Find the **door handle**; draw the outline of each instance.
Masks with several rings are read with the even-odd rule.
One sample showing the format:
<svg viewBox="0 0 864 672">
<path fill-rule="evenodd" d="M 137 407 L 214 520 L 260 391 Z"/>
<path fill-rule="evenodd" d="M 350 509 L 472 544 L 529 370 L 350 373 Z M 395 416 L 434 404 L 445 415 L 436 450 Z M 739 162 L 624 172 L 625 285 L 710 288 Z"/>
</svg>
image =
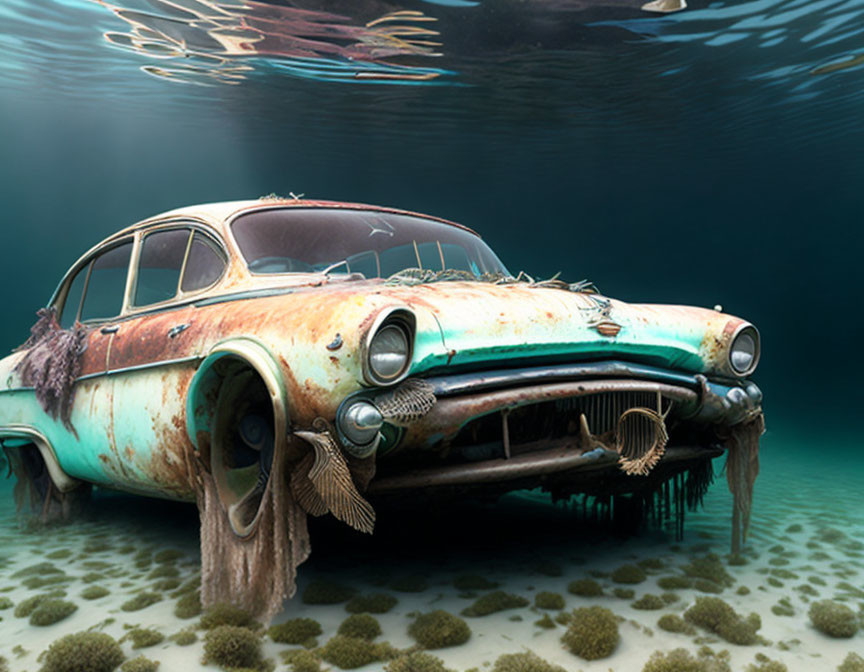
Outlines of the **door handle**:
<svg viewBox="0 0 864 672">
<path fill-rule="evenodd" d="M 119 329 L 119 325 L 109 325 L 101 328 L 100 331 L 103 334 L 111 334 L 116 333 Z"/>
<path fill-rule="evenodd" d="M 170 329 L 168 333 L 168 337 L 172 339 L 175 338 L 192 325 L 188 323 L 184 323 L 175 326 Z"/>
</svg>

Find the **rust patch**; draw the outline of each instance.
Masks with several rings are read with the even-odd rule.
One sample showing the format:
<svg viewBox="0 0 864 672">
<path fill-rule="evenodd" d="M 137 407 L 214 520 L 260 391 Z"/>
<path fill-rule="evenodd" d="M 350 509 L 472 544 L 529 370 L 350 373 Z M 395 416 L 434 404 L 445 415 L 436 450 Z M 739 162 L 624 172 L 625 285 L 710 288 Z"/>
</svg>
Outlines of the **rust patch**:
<svg viewBox="0 0 864 672">
<path fill-rule="evenodd" d="M 338 357 L 332 356 L 328 357 L 333 365 L 337 366 L 339 365 L 339 361 Z"/>
</svg>

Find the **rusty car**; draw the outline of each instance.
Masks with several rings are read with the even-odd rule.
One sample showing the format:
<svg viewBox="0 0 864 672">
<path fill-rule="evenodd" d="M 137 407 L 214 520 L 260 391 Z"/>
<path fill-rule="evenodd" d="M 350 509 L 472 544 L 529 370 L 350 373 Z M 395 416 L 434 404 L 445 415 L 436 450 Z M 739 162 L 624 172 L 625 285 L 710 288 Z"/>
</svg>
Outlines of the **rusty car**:
<svg viewBox="0 0 864 672">
<path fill-rule="evenodd" d="M 94 485 L 147 496 L 197 502 L 200 512 L 204 604 L 230 599 L 271 617 L 294 590 L 297 567 L 309 553 L 307 517 L 329 514 L 363 532 L 373 532 L 377 499 L 489 494 L 541 487 L 558 500 L 579 494 L 617 502 L 615 509 L 637 518 L 694 505 L 710 481 L 712 459 L 727 452 L 726 477 L 736 499 L 731 524 L 736 548 L 746 532 L 762 426 L 761 391 L 750 379 L 760 358 L 760 336 L 753 324 L 713 308 L 626 303 L 602 295 L 593 284 L 512 274 L 476 232 L 455 222 L 387 207 L 271 196 L 262 199 L 182 208 L 141 221 L 101 241 L 71 266 L 22 347 L 0 362 L 0 442 L 19 481 L 18 498 L 45 515 L 69 515 Z"/>
</svg>

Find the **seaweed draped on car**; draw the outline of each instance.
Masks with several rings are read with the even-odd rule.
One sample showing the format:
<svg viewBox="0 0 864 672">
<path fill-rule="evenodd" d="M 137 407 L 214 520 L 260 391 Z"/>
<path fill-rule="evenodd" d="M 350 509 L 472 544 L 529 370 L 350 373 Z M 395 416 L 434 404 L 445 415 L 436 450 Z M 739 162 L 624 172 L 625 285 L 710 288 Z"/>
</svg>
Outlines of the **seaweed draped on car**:
<svg viewBox="0 0 864 672">
<path fill-rule="evenodd" d="M 616 518 L 670 520 L 680 535 L 685 511 L 698 505 L 713 477 L 712 459 L 727 452 L 726 480 L 734 496 L 733 551 L 746 537 L 763 423 L 760 390 L 750 379 L 760 357 L 759 333 L 751 323 L 719 311 L 691 307 L 626 303 L 604 296 L 591 283 L 513 276 L 474 230 L 446 220 L 385 207 L 271 196 L 264 199 L 181 208 L 134 224 L 94 246 L 69 269 L 23 347 L 0 362 L 0 440 L 19 482 L 19 507 L 28 503 L 44 518 L 70 516 L 95 484 L 142 495 L 196 502 L 201 518 L 203 603 L 235 602 L 269 619 L 294 592 L 297 568 L 310 552 L 307 517 L 331 515 L 362 533 L 374 532 L 377 502 L 387 499 L 486 496 L 539 486 L 559 500 L 582 494 Z"/>
</svg>

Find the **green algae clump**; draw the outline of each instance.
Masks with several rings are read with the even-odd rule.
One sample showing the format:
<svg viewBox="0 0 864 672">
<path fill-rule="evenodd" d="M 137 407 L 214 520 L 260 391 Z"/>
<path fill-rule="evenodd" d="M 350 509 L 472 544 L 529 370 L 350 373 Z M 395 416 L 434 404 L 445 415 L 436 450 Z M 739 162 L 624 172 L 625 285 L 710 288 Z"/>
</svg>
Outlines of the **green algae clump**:
<svg viewBox="0 0 864 672">
<path fill-rule="evenodd" d="M 680 616 L 673 614 L 665 614 L 658 619 L 657 626 L 661 629 L 668 632 L 679 634 L 685 634 L 690 635 L 695 634 L 695 629 L 681 618 Z"/>
<path fill-rule="evenodd" d="M 692 580 L 686 577 L 675 575 L 677 576 L 665 576 L 658 579 L 658 587 L 665 590 L 675 590 L 691 588 L 693 584 Z"/>
<path fill-rule="evenodd" d="M 121 610 L 129 612 L 141 610 L 154 604 L 162 600 L 162 596 L 160 594 L 151 592 L 141 592 L 121 605 Z"/>
<path fill-rule="evenodd" d="M 850 652 L 838 667 L 836 672 L 864 672 L 864 658 L 857 654 Z"/>
<path fill-rule="evenodd" d="M 267 630 L 268 635 L 274 642 L 286 644 L 298 645 L 302 645 L 322 634 L 322 628 L 319 622 L 310 618 L 295 618 L 280 624 L 273 625 Z"/>
<path fill-rule="evenodd" d="M 83 590 L 80 595 L 83 599 L 90 600 L 100 599 L 110 594 L 109 590 L 100 586 L 89 586 Z"/>
<path fill-rule="evenodd" d="M 346 603 L 345 608 L 349 613 L 364 613 L 381 614 L 386 613 L 393 609 L 398 602 L 397 598 L 385 593 L 376 593 L 378 594 L 358 595 L 352 598 Z"/>
<path fill-rule="evenodd" d="M 345 619 L 340 625 L 338 629 L 337 634 L 349 637 L 363 639 L 370 641 L 381 635 L 382 632 L 379 621 L 369 614 L 362 613 L 360 614 L 354 614 Z"/>
<path fill-rule="evenodd" d="M 479 617 L 506 610 L 524 607 L 530 605 L 527 599 L 517 595 L 498 590 L 487 594 L 480 597 L 470 606 L 462 610 L 462 615 L 472 617 Z"/>
<path fill-rule="evenodd" d="M 41 672 L 112 672 L 124 661 L 125 657 L 119 644 L 110 636 L 104 633 L 94 632 L 82 632 L 65 636 L 51 644 L 44 656 Z"/>
<path fill-rule="evenodd" d="M 203 629 L 208 630 L 221 626 L 227 625 L 244 628 L 253 631 L 259 631 L 263 626 L 247 611 L 241 608 L 229 604 L 221 603 L 212 606 L 203 612 L 200 621 L 200 625 Z"/>
<path fill-rule="evenodd" d="M 446 668 L 442 660 L 426 652 L 420 651 L 412 651 L 393 660 L 383 667 L 385 672 L 453 672 L 448 668 Z"/>
<path fill-rule="evenodd" d="M 732 607 L 720 598 L 710 597 L 701 597 L 696 599 L 696 603 L 685 611 L 684 618 L 689 622 L 716 634 L 730 643 L 740 645 L 751 645 L 757 643 L 759 639 L 756 633 L 761 626 L 761 621 L 757 614 L 751 614 L 747 619 L 743 619 Z"/>
<path fill-rule="evenodd" d="M 281 656 L 284 663 L 294 672 L 321 672 L 321 659 L 314 653 L 305 649 L 292 649 L 290 650 L 281 652 Z"/>
<path fill-rule="evenodd" d="M 202 609 L 200 595 L 199 591 L 184 593 L 176 602 L 174 610 L 174 615 L 180 619 L 189 619 L 201 615 Z"/>
<path fill-rule="evenodd" d="M 511 654 L 505 654 L 499 657 L 495 662 L 492 672 L 567 672 L 564 668 L 560 666 L 552 664 L 530 651 Z"/>
<path fill-rule="evenodd" d="M 30 615 L 29 620 L 30 625 L 37 626 L 48 626 L 63 620 L 75 612 L 79 608 L 74 603 L 57 599 L 49 599 L 41 602 Z"/>
<path fill-rule="evenodd" d="M 735 580 L 726 570 L 720 557 L 714 554 L 708 554 L 704 556 L 692 558 L 690 563 L 682 567 L 685 573 L 689 576 L 698 579 L 702 579 L 710 581 L 721 586 L 728 587 L 734 584 Z"/>
<path fill-rule="evenodd" d="M 317 605 L 325 605 L 338 604 L 347 601 L 354 596 L 356 591 L 352 588 L 341 584 L 319 580 L 311 582 L 304 591 L 301 599 L 304 604 Z"/>
<path fill-rule="evenodd" d="M 630 604 L 631 607 L 638 610 L 658 610 L 663 608 L 666 604 L 664 600 L 660 597 L 652 594 L 645 594 L 639 599 Z"/>
<path fill-rule="evenodd" d="M 197 642 L 198 640 L 197 635 L 192 628 L 186 628 L 176 633 L 170 637 L 170 640 L 180 646 L 188 646 Z"/>
<path fill-rule="evenodd" d="M 436 610 L 431 612 L 419 615 L 408 627 L 408 634 L 422 647 L 428 649 L 437 649 L 455 646 L 463 644 L 471 638 L 471 630 L 464 620 L 448 612 L 441 610 Z"/>
<path fill-rule="evenodd" d="M 341 669 L 355 669 L 374 662 L 379 662 L 395 656 L 395 650 L 387 643 L 377 644 L 364 639 L 354 638 L 336 634 L 319 652 L 323 659 Z"/>
<path fill-rule="evenodd" d="M 859 628 L 858 616 L 848 607 L 833 600 L 822 600 L 812 604 L 809 611 L 809 617 L 814 627 L 824 634 L 834 638 L 849 638 L 855 635 Z"/>
<path fill-rule="evenodd" d="M 121 672 L 156 672 L 160 664 L 158 661 L 154 661 L 143 656 L 139 656 L 124 663 L 120 668 Z"/>
<path fill-rule="evenodd" d="M 637 565 L 628 564 L 617 568 L 611 573 L 611 580 L 616 583 L 623 584 L 637 584 L 647 580 L 647 572 Z"/>
<path fill-rule="evenodd" d="M 565 606 L 565 600 L 560 594 L 552 592 L 540 592 L 535 595 L 534 606 L 540 609 L 557 610 L 562 610 Z"/>
<path fill-rule="evenodd" d="M 561 639 L 566 648 L 575 655 L 587 660 L 595 660 L 611 656 L 620 641 L 617 617 L 608 609 L 597 606 L 578 608 L 573 612 L 569 627 Z"/>
<path fill-rule="evenodd" d="M 592 579 L 578 579 L 568 583 L 568 592 L 575 595 L 583 597 L 594 597 L 603 595 L 603 590 L 599 583 Z"/>
<path fill-rule="evenodd" d="M 205 638 L 203 663 L 229 668 L 259 668 L 263 662 L 260 636 L 247 628 L 233 625 L 218 625 L 209 631 Z"/>
<path fill-rule="evenodd" d="M 5 596 L 0 596 L 0 611 L 12 608 L 14 604 L 11 599 Z"/>
<path fill-rule="evenodd" d="M 679 648 L 667 653 L 655 651 L 643 668 L 642 672 L 730 672 L 730 668 L 726 660 L 712 655 L 702 655 L 695 657 L 685 649 Z"/>
<path fill-rule="evenodd" d="M 138 649 L 158 645 L 165 639 L 163 634 L 152 628 L 147 628 L 135 627 L 128 631 L 125 637 L 132 641 L 132 649 Z"/>
</svg>

